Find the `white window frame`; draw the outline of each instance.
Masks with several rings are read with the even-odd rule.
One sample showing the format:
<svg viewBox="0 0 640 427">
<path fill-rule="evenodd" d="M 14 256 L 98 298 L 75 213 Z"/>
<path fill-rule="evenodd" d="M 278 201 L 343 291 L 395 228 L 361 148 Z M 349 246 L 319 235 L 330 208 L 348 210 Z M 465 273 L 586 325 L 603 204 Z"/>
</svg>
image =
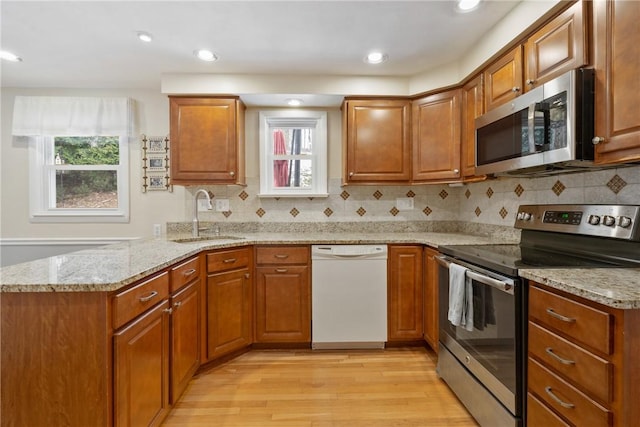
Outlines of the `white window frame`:
<svg viewBox="0 0 640 427">
<path fill-rule="evenodd" d="M 327 180 L 328 172 L 327 149 L 327 111 L 299 110 L 287 110 L 276 110 L 260 111 L 259 115 L 260 127 L 259 147 L 260 155 L 260 197 L 328 197 Z M 312 186 L 308 188 L 275 187 L 273 173 L 274 151 L 272 146 L 273 140 L 271 131 L 273 127 L 297 127 L 297 124 L 304 128 L 313 127 L 313 150 L 311 155 L 305 155 L 300 158 L 312 160 Z"/>
<path fill-rule="evenodd" d="M 30 163 L 30 177 L 29 181 L 30 197 L 30 222 L 84 223 L 89 222 L 96 223 L 129 222 L 129 172 L 128 137 L 124 136 L 119 136 L 119 165 L 56 165 L 54 161 L 54 136 L 38 136 L 30 138 L 29 151 Z M 57 208 L 55 199 L 56 181 L 56 174 L 57 170 L 116 170 L 117 180 L 118 208 L 85 208 L 81 209 L 69 208 Z"/>
</svg>

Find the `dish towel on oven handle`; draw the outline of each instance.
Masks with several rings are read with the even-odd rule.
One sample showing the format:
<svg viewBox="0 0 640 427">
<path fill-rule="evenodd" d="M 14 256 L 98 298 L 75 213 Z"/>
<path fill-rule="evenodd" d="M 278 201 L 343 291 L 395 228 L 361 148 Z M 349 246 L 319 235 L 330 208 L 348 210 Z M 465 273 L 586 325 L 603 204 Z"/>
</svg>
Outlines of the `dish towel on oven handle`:
<svg viewBox="0 0 640 427">
<path fill-rule="evenodd" d="M 468 331 L 473 331 L 473 289 L 472 280 L 466 276 L 467 268 L 451 262 L 449 269 L 449 296 L 448 319 L 454 326 L 462 326 Z"/>
</svg>

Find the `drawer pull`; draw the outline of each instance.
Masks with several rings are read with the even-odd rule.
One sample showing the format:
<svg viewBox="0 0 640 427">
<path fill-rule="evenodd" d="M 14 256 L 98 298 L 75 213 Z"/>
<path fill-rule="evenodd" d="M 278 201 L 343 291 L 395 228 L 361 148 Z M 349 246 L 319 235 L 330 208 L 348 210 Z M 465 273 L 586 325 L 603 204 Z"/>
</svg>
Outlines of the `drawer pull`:
<svg viewBox="0 0 640 427">
<path fill-rule="evenodd" d="M 554 358 L 561 363 L 566 365 L 570 365 L 575 364 L 575 361 L 563 358 L 554 353 L 553 349 L 551 347 L 547 347 L 545 351 L 548 354 Z"/>
<path fill-rule="evenodd" d="M 232 263 L 236 262 L 236 259 L 234 258 L 229 258 L 231 259 L 227 259 L 223 260 L 223 263 Z"/>
<path fill-rule="evenodd" d="M 138 300 L 142 303 L 150 301 L 152 299 L 158 295 L 158 292 L 156 291 L 152 291 L 146 296 L 138 298 L 140 299 Z"/>
<path fill-rule="evenodd" d="M 284 273 L 288 272 L 288 269 L 280 268 L 274 270 L 278 273 Z"/>
<path fill-rule="evenodd" d="M 185 276 L 189 276 L 195 273 L 196 271 L 196 269 L 188 269 L 190 270 L 186 270 L 183 274 Z"/>
<path fill-rule="evenodd" d="M 547 386 L 546 388 L 545 386 L 545 392 L 559 404 L 563 407 L 566 408 L 571 409 L 575 407 L 575 405 L 570 403 L 567 403 L 562 400 L 558 397 L 553 392 L 551 387 Z"/>
<path fill-rule="evenodd" d="M 172 308 L 166 308 L 168 309 L 164 309 L 163 312 L 170 314 L 172 314 L 173 310 Z"/>
<path fill-rule="evenodd" d="M 547 308 L 546 311 L 548 314 L 557 319 L 568 323 L 572 323 L 576 321 L 576 320 L 577 319 L 564 316 L 557 313 L 551 308 Z"/>
<path fill-rule="evenodd" d="M 289 257 L 289 255 L 285 254 L 275 254 L 274 257 L 280 259 L 285 259 Z"/>
<path fill-rule="evenodd" d="M 174 303 L 174 307 L 178 308 L 179 307 L 183 304 L 181 303 L 183 302 L 179 301 Z"/>
</svg>

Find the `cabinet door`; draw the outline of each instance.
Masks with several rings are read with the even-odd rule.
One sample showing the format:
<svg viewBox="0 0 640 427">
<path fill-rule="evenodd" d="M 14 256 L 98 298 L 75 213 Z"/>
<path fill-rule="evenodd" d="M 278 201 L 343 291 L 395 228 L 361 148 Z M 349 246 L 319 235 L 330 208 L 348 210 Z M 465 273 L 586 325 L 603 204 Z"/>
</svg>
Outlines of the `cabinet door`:
<svg viewBox="0 0 640 427">
<path fill-rule="evenodd" d="M 475 179 L 475 119 L 484 113 L 483 94 L 483 84 L 482 73 L 465 84 L 462 90 L 462 127 L 461 150 L 462 156 L 461 163 L 462 175 L 465 181 Z"/>
<path fill-rule="evenodd" d="M 172 362 L 171 373 L 171 391 L 170 402 L 175 403 L 183 392 L 189 381 L 200 365 L 200 290 L 201 280 L 196 280 L 187 286 L 172 298 L 171 329 L 171 358 Z"/>
<path fill-rule="evenodd" d="M 528 38 L 525 47 L 526 76 L 525 81 L 525 91 L 532 89 L 568 71 L 588 64 L 587 31 L 588 19 L 584 19 L 585 9 L 589 7 L 589 2 L 579 1 Z"/>
<path fill-rule="evenodd" d="M 209 275 L 207 281 L 207 356 L 208 360 L 251 345 L 251 277 L 247 268 L 223 273 Z"/>
<path fill-rule="evenodd" d="M 406 100 L 377 100 L 348 100 L 343 107 L 343 131 L 346 142 L 344 146 L 345 168 L 344 177 L 345 183 L 389 182 L 408 182 L 411 176 L 410 171 L 410 102 Z"/>
<path fill-rule="evenodd" d="M 485 111 L 488 111 L 515 98 L 522 93 L 523 79 L 522 46 L 519 45 L 490 65 L 487 68 L 484 72 L 484 85 Z"/>
<path fill-rule="evenodd" d="M 197 97 L 170 97 L 170 129 L 171 179 L 174 184 L 207 183 L 224 183 L 229 184 L 242 183 L 244 171 L 238 169 L 244 165 L 242 131 L 238 125 L 242 122 L 243 108 L 239 100 L 235 98 Z"/>
<path fill-rule="evenodd" d="M 311 316 L 310 271 L 308 266 L 299 266 L 285 265 L 281 266 L 265 266 L 257 267 L 256 288 L 256 342 L 287 342 L 306 343 L 311 341 Z"/>
<path fill-rule="evenodd" d="M 609 1 L 597 0 L 593 2 L 594 12 L 594 32 L 593 36 L 596 72 L 595 105 L 595 135 L 603 141 L 596 145 L 596 163 L 613 163 L 640 160 L 640 105 L 637 100 L 640 89 L 640 79 L 637 74 L 640 69 L 640 26 L 637 21 L 640 16 L 640 2 L 634 1 L 615 0 Z"/>
<path fill-rule="evenodd" d="M 460 90 L 453 90 L 433 95 L 413 101 L 413 171 L 412 178 L 416 181 L 455 181 L 461 179 L 460 170 L 460 122 L 461 118 L 460 95 Z"/>
<path fill-rule="evenodd" d="M 169 302 L 165 301 L 141 316 L 127 327 L 114 335 L 114 378 L 115 390 L 114 417 L 116 426 L 158 426 L 169 411 Z"/>
<path fill-rule="evenodd" d="M 421 246 L 389 246 L 388 259 L 388 341 L 417 340 L 423 339 L 423 251 Z"/>
<path fill-rule="evenodd" d="M 440 252 L 430 248 L 425 248 L 424 252 L 425 264 L 424 301 L 424 339 L 435 352 L 438 352 L 439 329 L 438 316 L 438 265 L 435 258 Z"/>
</svg>

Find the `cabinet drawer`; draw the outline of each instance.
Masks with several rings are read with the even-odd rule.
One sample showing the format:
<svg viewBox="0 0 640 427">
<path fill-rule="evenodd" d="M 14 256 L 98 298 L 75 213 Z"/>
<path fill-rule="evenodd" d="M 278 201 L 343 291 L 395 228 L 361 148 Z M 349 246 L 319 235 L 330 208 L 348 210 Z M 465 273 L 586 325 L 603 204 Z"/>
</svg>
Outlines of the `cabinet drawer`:
<svg viewBox="0 0 640 427">
<path fill-rule="evenodd" d="M 256 251 L 257 257 L 257 264 L 308 264 L 309 260 L 309 246 L 269 246 L 267 247 L 258 247 Z"/>
<path fill-rule="evenodd" d="M 611 402 L 613 390 L 613 365 L 608 361 L 596 356 L 591 353 L 534 323 L 529 322 L 529 353 L 547 366 L 552 367 L 564 377 L 570 380 L 593 396 L 604 402 Z"/>
<path fill-rule="evenodd" d="M 251 258 L 250 248 L 244 248 L 240 249 L 236 249 L 220 251 L 207 254 L 207 272 L 217 272 L 245 267 L 249 267 Z"/>
<path fill-rule="evenodd" d="M 532 427 L 570 427 L 570 425 L 565 422 L 552 411 L 548 407 L 538 400 L 535 396 L 528 394 L 527 397 L 527 426 Z"/>
<path fill-rule="evenodd" d="M 169 293 L 169 272 L 165 272 L 143 282 L 123 292 L 116 294 L 113 300 L 113 328 L 117 329 L 159 302 L 168 297 Z"/>
<path fill-rule="evenodd" d="M 173 293 L 192 281 L 197 279 L 200 275 L 201 270 L 200 265 L 200 257 L 196 257 L 182 263 L 182 264 L 172 268 L 170 274 L 171 278 L 170 285 L 170 292 Z"/>
<path fill-rule="evenodd" d="M 552 408 L 576 426 L 605 427 L 612 425 L 612 413 L 576 389 L 564 380 L 557 376 L 533 359 L 528 358 L 528 390 L 537 396 L 548 407 Z"/>
<path fill-rule="evenodd" d="M 530 287 L 529 302 L 530 318 L 537 319 L 541 323 L 569 336 L 573 339 L 605 354 L 611 354 L 612 348 L 612 319 L 609 313 L 582 304 L 533 286 Z"/>
</svg>

